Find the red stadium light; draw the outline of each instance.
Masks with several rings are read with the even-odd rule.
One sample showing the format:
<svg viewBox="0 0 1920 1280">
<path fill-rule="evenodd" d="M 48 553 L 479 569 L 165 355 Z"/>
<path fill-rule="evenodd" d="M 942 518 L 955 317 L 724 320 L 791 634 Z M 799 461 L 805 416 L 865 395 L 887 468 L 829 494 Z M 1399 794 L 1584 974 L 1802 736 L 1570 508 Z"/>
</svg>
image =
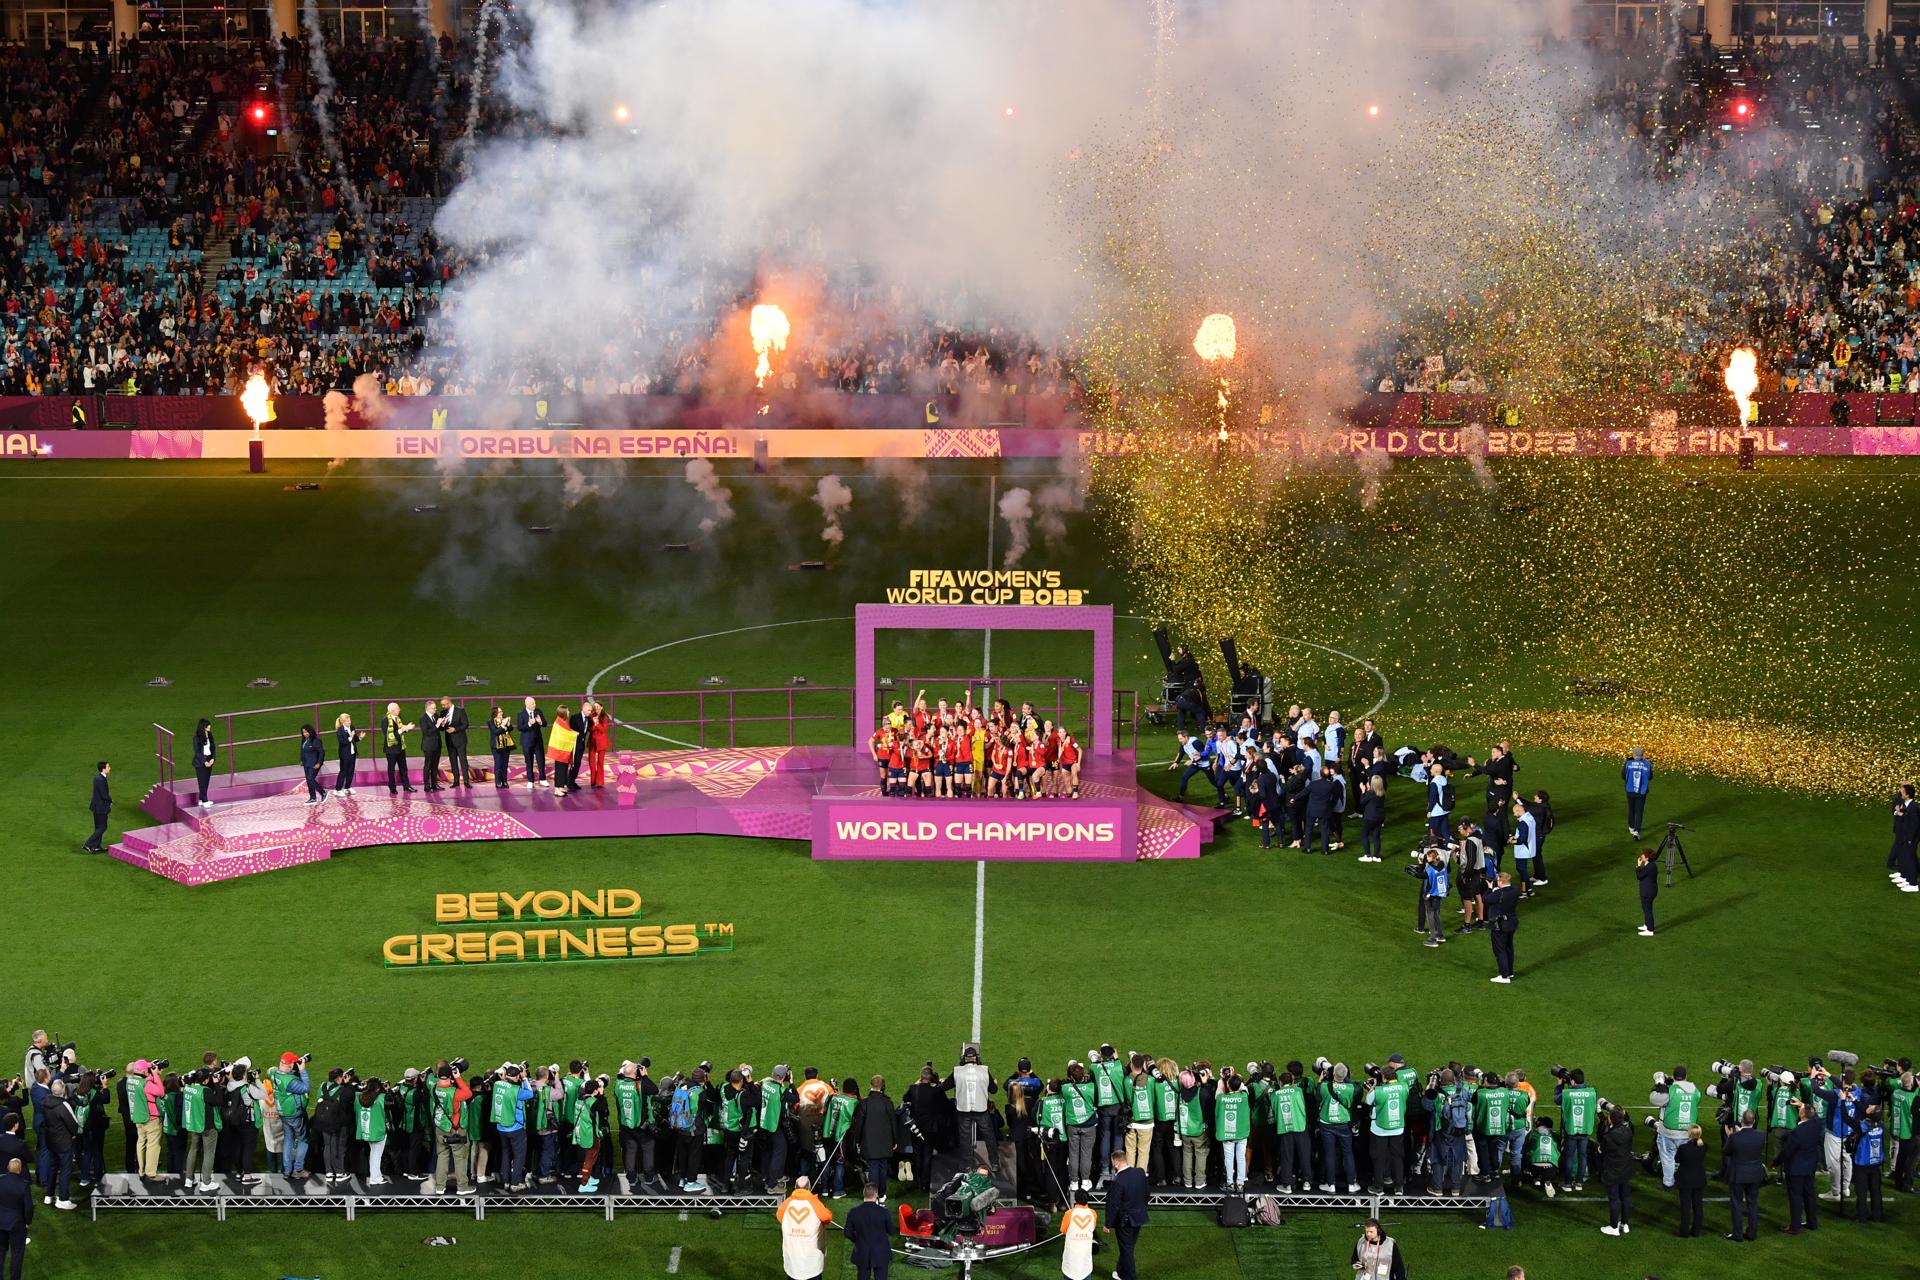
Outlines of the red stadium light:
<svg viewBox="0 0 1920 1280">
<path fill-rule="evenodd" d="M 1750 103 L 1744 100 L 1738 100 L 1734 105 L 1734 112 L 1736 116 L 1743 119 L 1748 118 L 1751 114 L 1752 108 Z"/>
<path fill-rule="evenodd" d="M 265 105 L 257 103 L 251 107 L 250 112 L 251 118 L 256 124 L 260 123 L 264 123 L 267 118 L 267 109 Z"/>
</svg>

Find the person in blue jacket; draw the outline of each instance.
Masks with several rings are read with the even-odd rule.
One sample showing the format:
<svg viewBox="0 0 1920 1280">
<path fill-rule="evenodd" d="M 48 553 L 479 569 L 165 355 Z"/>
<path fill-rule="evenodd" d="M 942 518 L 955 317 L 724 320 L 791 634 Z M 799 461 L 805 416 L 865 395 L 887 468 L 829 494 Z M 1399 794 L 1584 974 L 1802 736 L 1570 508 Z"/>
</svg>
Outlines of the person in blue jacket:
<svg viewBox="0 0 1920 1280">
<path fill-rule="evenodd" d="M 1653 770 L 1642 748 L 1634 747 L 1623 765 L 1622 775 L 1627 799 L 1628 827 L 1631 836 L 1636 839 L 1640 838 L 1647 795 Z"/>
<path fill-rule="evenodd" d="M 303 723 L 300 728 L 300 760 L 305 778 L 308 794 L 306 803 L 311 806 L 323 800 L 325 794 L 320 785 L 319 772 L 324 760 L 324 750 L 317 731 L 311 723 Z"/>
<path fill-rule="evenodd" d="M 1882 1222 L 1886 1221 L 1882 1200 L 1882 1176 L 1885 1156 L 1884 1131 L 1878 1105 L 1868 1105 L 1862 1115 L 1856 1149 L 1853 1153 L 1855 1204 L 1855 1220 L 1862 1222 Z"/>
</svg>

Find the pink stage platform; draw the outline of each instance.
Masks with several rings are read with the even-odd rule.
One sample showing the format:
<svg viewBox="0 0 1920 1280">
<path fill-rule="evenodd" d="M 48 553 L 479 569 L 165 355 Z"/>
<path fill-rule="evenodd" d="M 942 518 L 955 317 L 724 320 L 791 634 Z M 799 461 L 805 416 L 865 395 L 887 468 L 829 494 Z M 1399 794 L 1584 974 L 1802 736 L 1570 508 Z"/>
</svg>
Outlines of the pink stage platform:
<svg viewBox="0 0 1920 1280">
<path fill-rule="evenodd" d="M 923 801 L 880 797 L 872 762 L 849 747 L 796 747 L 611 752 L 605 788 L 557 798 L 547 789 L 526 787 L 517 758 L 507 789 L 488 779 L 469 789 L 387 794 L 384 760 L 361 760 L 353 794 L 308 806 L 297 766 L 241 772 L 212 785 L 213 809 L 199 811 L 192 779 L 153 786 L 140 806 L 159 825 L 126 832 L 110 851 L 114 858 L 184 884 L 200 884 L 325 860 L 338 851 L 386 845 L 485 840 L 625 837 L 700 834 L 811 841 L 815 857 L 885 859 L 895 858 L 1124 860 L 1198 857 L 1213 834 L 1219 810 L 1165 801 L 1137 787 L 1133 754 L 1121 751 L 1083 762 L 1083 799 L 1020 801 Z M 855 846 L 823 837 L 820 823 L 896 823 L 861 829 L 891 836 Z M 1097 832 L 1105 838 L 1076 842 L 1075 832 Z M 322 775 L 330 788 L 335 771 L 331 762 Z"/>
</svg>

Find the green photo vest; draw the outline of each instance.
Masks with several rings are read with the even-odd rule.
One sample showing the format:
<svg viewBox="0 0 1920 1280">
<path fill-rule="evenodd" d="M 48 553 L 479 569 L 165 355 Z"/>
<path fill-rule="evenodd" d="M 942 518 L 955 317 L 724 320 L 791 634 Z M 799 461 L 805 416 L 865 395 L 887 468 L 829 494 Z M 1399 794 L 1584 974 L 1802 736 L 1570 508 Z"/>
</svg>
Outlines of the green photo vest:
<svg viewBox="0 0 1920 1280">
<path fill-rule="evenodd" d="M 1153 1081 L 1152 1089 L 1153 1101 L 1153 1118 L 1156 1123 L 1171 1122 L 1176 1114 L 1178 1093 L 1174 1085 L 1166 1080 Z"/>
<path fill-rule="evenodd" d="M 1058 1130 L 1064 1128 L 1065 1102 L 1060 1094 L 1048 1094 L 1040 1099 L 1038 1110 L 1039 1125 L 1044 1130 Z"/>
<path fill-rule="evenodd" d="M 1896 1087 L 1892 1091 L 1892 1110 L 1890 1131 L 1894 1138 L 1904 1141 L 1914 1138 L 1913 1125 L 1916 1098 L 1920 1098 L 1920 1089 L 1910 1091 Z"/>
<path fill-rule="evenodd" d="M 1151 1122 L 1154 1117 L 1153 1090 L 1151 1081 L 1143 1078 L 1134 1084 L 1131 1093 L 1131 1102 L 1130 1119 L 1135 1122 Z"/>
<path fill-rule="evenodd" d="M 1244 1091 L 1219 1093 L 1215 1100 L 1214 1137 L 1222 1141 L 1239 1141 L 1249 1137 L 1251 1129 L 1251 1097 Z"/>
<path fill-rule="evenodd" d="M 1597 1090 L 1589 1085 L 1564 1089 L 1562 1093 L 1562 1120 L 1565 1133 L 1570 1136 L 1592 1136 L 1597 1122 Z"/>
<path fill-rule="evenodd" d="M 1559 1148 L 1552 1130 L 1535 1129 L 1531 1140 L 1530 1163 L 1558 1166 L 1560 1158 Z"/>
<path fill-rule="evenodd" d="M 574 1146 L 584 1149 L 592 1147 L 599 1140 L 598 1119 L 595 1108 L 590 1100 L 583 1103 L 576 1097 L 575 1102 L 575 1117 L 572 1136 Z"/>
<path fill-rule="evenodd" d="M 355 1123 L 354 1135 L 357 1140 L 367 1142 L 383 1141 L 387 1134 L 386 1098 L 378 1095 L 372 1104 L 363 1103 L 357 1095 L 354 1099 Z"/>
<path fill-rule="evenodd" d="M 1676 1084 L 1670 1088 L 1661 1121 L 1668 1130 L 1683 1131 L 1696 1122 L 1700 1095 L 1697 1089 Z"/>
<path fill-rule="evenodd" d="M 1092 1123 L 1096 1111 L 1095 1100 L 1095 1085 L 1093 1081 L 1077 1082 L 1068 1081 L 1063 1085 L 1062 1096 L 1066 1102 L 1068 1126 L 1075 1127 Z"/>
<path fill-rule="evenodd" d="M 758 1116 L 758 1127 L 761 1132 L 774 1133 L 780 1127 L 784 1106 L 784 1090 L 779 1084 L 770 1081 L 762 1085 L 760 1106 Z"/>
<path fill-rule="evenodd" d="M 828 1098 L 822 1124 L 822 1132 L 827 1141 L 837 1142 L 848 1132 L 857 1100 L 846 1094 L 836 1093 Z M 1045 1098 L 1041 1104 L 1041 1114 L 1045 1114 Z"/>
<path fill-rule="evenodd" d="M 1768 1127 L 1772 1129 L 1793 1128 L 1799 1121 L 1796 1107 L 1799 1100 L 1796 1094 L 1791 1088 L 1775 1087 L 1769 1092 Z"/>
<path fill-rule="evenodd" d="M 726 1133 L 739 1133 L 743 1127 L 743 1117 L 741 1097 L 742 1091 L 734 1090 L 723 1091 L 720 1115 L 720 1128 Z"/>
<path fill-rule="evenodd" d="M 306 1095 L 293 1093 L 290 1087 L 299 1077 L 296 1072 L 274 1071 L 268 1074 L 273 1086 L 276 1110 L 283 1117 L 297 1116 L 303 1113 Z"/>
<path fill-rule="evenodd" d="M 435 1128 L 444 1133 L 453 1131 L 457 1092 L 455 1085 L 450 1084 L 436 1084 L 433 1091 L 435 1108 L 434 1114 Z"/>
<path fill-rule="evenodd" d="M 1120 1104 L 1124 1093 L 1124 1067 L 1117 1061 L 1103 1061 L 1092 1065 L 1092 1074 L 1096 1092 L 1097 1105 L 1102 1107 Z"/>
<path fill-rule="evenodd" d="M 1481 1132 L 1487 1136 L 1503 1136 L 1508 1132 L 1510 1109 L 1513 1099 L 1512 1093 L 1503 1087 L 1487 1086 L 1479 1090 L 1476 1100 L 1481 1112 Z"/>
<path fill-rule="evenodd" d="M 643 1100 L 637 1081 L 623 1077 L 615 1081 L 613 1087 L 616 1108 L 620 1126 L 623 1130 L 640 1128 L 645 1122 Z"/>
<path fill-rule="evenodd" d="M 520 1085 L 510 1080 L 498 1080 L 492 1086 L 490 1102 L 491 1118 L 496 1127 L 512 1127 L 516 1122 L 518 1111 L 518 1096 Z"/>
<path fill-rule="evenodd" d="M 1307 1118 L 1303 1089 L 1297 1085 L 1285 1085 L 1274 1090 L 1271 1102 L 1274 1126 L 1278 1133 L 1296 1133 L 1305 1131 Z"/>
<path fill-rule="evenodd" d="M 576 1120 L 578 1101 L 584 1082 L 580 1077 L 570 1075 L 563 1078 L 561 1082 L 562 1097 L 560 1107 L 560 1118 L 563 1123 L 570 1125 Z"/>
<path fill-rule="evenodd" d="M 121 1085 L 127 1102 L 128 1111 L 134 1125 L 143 1125 L 152 1118 L 152 1112 L 144 1091 L 144 1077 L 130 1075 L 122 1079 Z"/>
<path fill-rule="evenodd" d="M 1390 1133 L 1405 1130 L 1408 1085 L 1397 1080 L 1379 1085 L 1374 1089 L 1374 1126 L 1381 1131 Z"/>
<path fill-rule="evenodd" d="M 187 1133 L 204 1133 L 209 1127 L 205 1090 L 199 1085 L 186 1085 L 181 1091 L 181 1126 Z"/>
<path fill-rule="evenodd" d="M 1188 1138 L 1199 1137 L 1205 1134 L 1204 1112 L 1197 1090 L 1192 1098 L 1180 1096 L 1175 1123 L 1177 1135 Z"/>
<path fill-rule="evenodd" d="M 1327 1083 L 1320 1086 L 1319 1093 L 1322 1124 L 1337 1125 L 1348 1123 L 1351 1119 L 1355 1087 L 1351 1082 L 1340 1084 Z"/>
</svg>

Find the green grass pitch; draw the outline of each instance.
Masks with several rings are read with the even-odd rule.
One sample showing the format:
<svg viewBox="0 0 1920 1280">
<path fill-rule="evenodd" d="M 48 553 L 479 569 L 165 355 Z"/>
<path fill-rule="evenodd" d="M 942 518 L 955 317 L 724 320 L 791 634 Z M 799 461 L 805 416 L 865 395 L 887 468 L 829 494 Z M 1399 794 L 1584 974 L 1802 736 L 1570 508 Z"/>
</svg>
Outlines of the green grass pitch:
<svg viewBox="0 0 1920 1280">
<path fill-rule="evenodd" d="M 210 711 L 346 697 L 353 676 L 380 675 L 383 696 L 448 691 L 469 672 L 516 700 L 540 671 L 563 693 L 628 672 L 638 688 L 686 689 L 715 674 L 734 687 L 849 683 L 851 611 L 915 569 L 985 563 L 992 495 L 1021 478 L 977 462 L 935 470 L 927 516 L 906 520 L 893 484 L 849 466 L 848 544 L 827 574 L 787 571 L 820 547 L 811 480 L 729 473 L 738 518 L 689 554 L 659 550 L 696 535 L 701 501 L 677 475 L 632 471 L 569 508 L 561 477 L 526 473 L 462 480 L 349 468 L 314 493 L 286 489 L 320 468 L 249 478 L 204 466 L 17 465 L 0 472 L 0 591 L 9 619 L 0 761 L 9 933 L 6 1033 L 22 1046 L 35 1026 L 80 1039 L 89 1061 L 301 1050 L 383 1072 L 435 1055 L 747 1060 L 906 1080 L 922 1059 L 952 1056 L 973 1019 L 974 866 L 813 863 L 801 845 L 702 838 L 389 848 L 195 890 L 79 853 L 92 761 L 115 760 L 116 838 L 152 777 L 151 722 L 182 732 Z M 1839 1047 L 1870 1057 L 1913 1052 L 1910 987 L 1916 900 L 1887 891 L 1885 807 L 1660 772 L 1648 821 L 1686 820 L 1695 876 L 1660 896 L 1661 936 L 1641 939 L 1616 759 L 1577 755 L 1515 733 L 1523 786 L 1553 791 L 1552 886 L 1524 907 L 1516 985 L 1498 988 L 1483 937 L 1427 952 L 1409 930 L 1411 887 L 1396 867 L 1264 852 L 1243 824 L 1191 863 L 986 869 L 980 1022 L 991 1065 L 1026 1054 L 1048 1072 L 1100 1041 L 1187 1058 L 1406 1058 L 1419 1069 L 1453 1057 L 1524 1069 L 1539 1083 L 1554 1060 L 1581 1065 L 1609 1098 L 1642 1102 L 1653 1070 L 1725 1055 L 1791 1063 Z M 30 1276 L 517 1276 L 549 1269 L 701 1277 L 779 1274 L 771 1220 L 555 1215 L 209 1218 L 45 1213 L 28 1256 Z M 1782 1239 L 1783 1196 L 1766 1192 L 1769 1233 L 1757 1246 L 1675 1240 L 1672 1196 L 1642 1179 L 1632 1237 L 1603 1239 L 1604 1203 L 1515 1199 L 1517 1231 L 1483 1235 L 1465 1214 L 1393 1222 L 1419 1280 L 1499 1276 L 1514 1261 L 1538 1277 L 1894 1275 L 1919 1241 L 1920 1206 L 1895 1195 L 1889 1224 Z M 1706 500 L 1829 512 L 1827 522 L 1782 532 L 1780 579 L 1752 589 L 1828 601 L 1854 646 L 1885 655 L 1876 689 L 1914 688 L 1911 566 L 1920 543 L 1912 468 L 1801 462 Z M 736 950 L 692 961 L 388 973 L 379 941 L 428 924 L 436 890 L 549 887 L 637 888 L 660 917 L 734 921 Z M 1504 706 L 1564 707 L 1565 670 L 1527 645 L 1409 649 L 1407 636 L 1439 633 L 1444 600 L 1344 577 L 1286 632 L 1377 665 L 1392 687 L 1380 720 L 1390 745 L 1443 737 L 1466 752 L 1508 732 L 1477 703 L 1496 681 Z M 1277 1232 L 1223 1233 L 1205 1215 L 1160 1213 L 1142 1244 L 1143 1275 L 1282 1278 L 1344 1274 L 1355 1225 L 1342 1215 L 1304 1214 Z M 1279 691 L 1356 718 L 1383 695 L 1374 673 L 1338 653 L 1297 644 L 1266 658 Z M 1093 510 L 1026 560 L 1135 613 Z M 1807 705 L 1912 723 L 1915 706 L 1857 704 L 1847 668 L 1807 664 L 1788 752 L 1818 753 L 1830 728 Z M 985 655 L 977 632 L 890 639 L 880 665 L 903 674 L 979 674 Z M 1085 663 L 1084 641 L 1000 634 L 991 646 L 996 675 L 1065 675 Z M 1461 475 L 1437 464 L 1395 473 L 1445 535 Z M 1142 620 L 1121 624 L 1119 685 L 1151 692 L 1160 668 Z M 1403 856 L 1422 822 L 1410 787 L 1392 794 L 1388 852 Z M 1168 731 L 1142 729 L 1143 780 L 1170 790 Z M 1871 542 L 1887 574 L 1866 582 L 1840 568 L 1850 539 Z M 1034 1278 L 1058 1274 L 1053 1249 L 980 1273 Z M 1652 465 L 1620 464 L 1622 488 L 1650 479 Z M 835 1243 L 827 1276 L 853 1275 Z M 1517 468 L 1502 483 L 1550 484 Z"/>
</svg>

